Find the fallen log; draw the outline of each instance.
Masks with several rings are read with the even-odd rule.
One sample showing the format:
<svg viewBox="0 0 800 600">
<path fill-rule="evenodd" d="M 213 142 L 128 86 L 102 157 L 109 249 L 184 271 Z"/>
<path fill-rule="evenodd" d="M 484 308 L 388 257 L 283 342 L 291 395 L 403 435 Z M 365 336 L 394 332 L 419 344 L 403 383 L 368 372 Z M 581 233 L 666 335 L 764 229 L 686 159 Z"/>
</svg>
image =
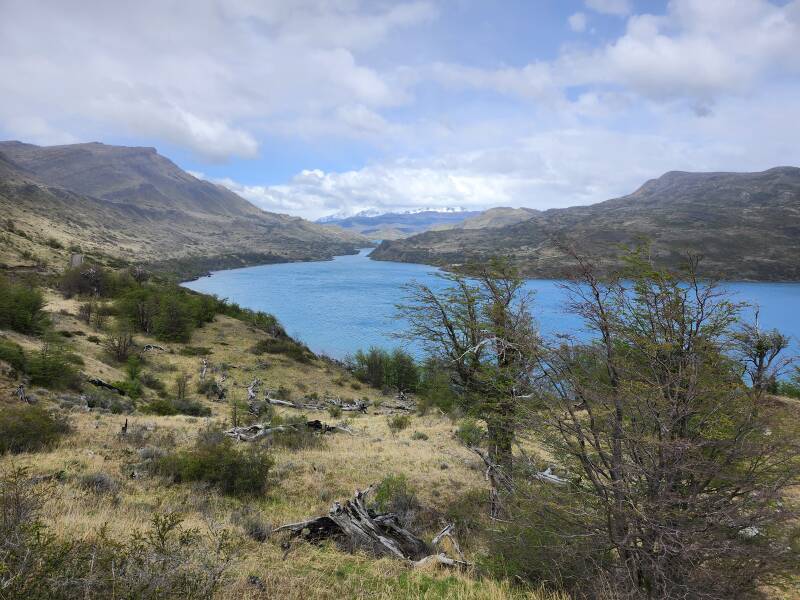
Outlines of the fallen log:
<svg viewBox="0 0 800 600">
<path fill-rule="evenodd" d="M 325 399 L 325 404 L 293 402 L 279 399 L 268 396 L 264 399 L 272 405 L 301 410 L 307 410 L 322 411 L 326 410 L 326 404 L 330 404 L 339 408 L 343 411 L 361 412 L 366 414 L 367 410 L 367 403 L 360 401 L 353 403 L 343 403 L 339 400 L 333 399 Z"/>
<path fill-rule="evenodd" d="M 161 346 L 153 344 L 145 344 L 142 349 L 142 353 L 155 350 L 166 352 L 165 348 Z"/>
<path fill-rule="evenodd" d="M 240 441 L 252 441 L 272 435 L 275 433 L 291 431 L 300 431 L 299 427 L 303 426 L 307 429 L 320 434 L 331 433 L 346 433 L 350 435 L 355 435 L 352 431 L 346 427 L 341 425 L 330 425 L 318 420 L 311 420 L 301 424 L 291 424 L 271 426 L 271 424 L 255 424 L 244 427 L 234 427 L 226 431 L 225 434 Z"/>
<path fill-rule="evenodd" d="M 326 540 L 334 540 L 344 551 L 353 552 L 360 549 L 365 550 L 377 557 L 387 556 L 406 561 L 415 567 L 420 567 L 433 563 L 454 567 L 465 567 L 470 565 L 465 561 L 452 559 L 444 553 L 435 553 L 434 548 L 444 536 L 452 531 L 452 525 L 448 526 L 429 544 L 403 527 L 393 513 L 378 514 L 366 506 L 365 498 L 373 488 L 373 485 L 362 491 L 356 490 L 352 499 L 346 500 L 343 504 L 335 501 L 328 514 L 301 522 L 288 524 L 276 528 L 273 532 L 288 531 L 290 540 L 300 538 L 311 543 L 319 543 Z"/>
<path fill-rule="evenodd" d="M 87 378 L 87 382 L 97 387 L 105 388 L 116 392 L 121 395 L 125 395 L 126 391 L 121 388 L 112 384 L 106 382 L 101 379 L 97 378 Z"/>
</svg>

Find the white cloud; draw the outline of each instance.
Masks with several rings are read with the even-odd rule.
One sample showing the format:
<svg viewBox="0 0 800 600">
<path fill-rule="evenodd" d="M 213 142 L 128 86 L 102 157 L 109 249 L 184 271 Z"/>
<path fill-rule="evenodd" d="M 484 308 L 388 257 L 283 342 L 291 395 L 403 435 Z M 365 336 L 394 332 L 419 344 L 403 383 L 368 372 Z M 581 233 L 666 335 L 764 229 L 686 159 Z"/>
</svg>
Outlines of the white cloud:
<svg viewBox="0 0 800 600">
<path fill-rule="evenodd" d="M 590 9 L 603 14 L 608 14 L 622 16 L 629 14 L 631 12 L 632 8 L 630 0 L 585 0 L 585 5 Z"/>
<path fill-rule="evenodd" d="M 381 6 L 364 0 L 334 0 L 322 3 L 305 0 L 273 0 L 269 2 L 201 0 L 186 4 L 146 0 L 127 4 L 123 12 L 117 3 L 91 0 L 69 5 L 53 0 L 32 3 L 21 0 L 5 0 L 0 25 L 0 127 L 24 138 L 49 143 L 73 139 L 105 138 L 110 128 L 117 134 L 148 137 L 177 144 L 211 160 L 233 156 L 251 157 L 258 151 L 258 132 L 279 127 L 288 120 L 300 119 L 321 124 L 335 122 L 337 131 L 358 137 L 382 127 L 379 109 L 407 102 L 410 96 L 389 74 L 375 69 L 359 56 L 368 54 L 394 31 L 429 21 L 436 16 L 435 6 L 422 0 Z"/>
<path fill-rule="evenodd" d="M 725 105 L 707 118 L 688 122 L 672 110 L 659 112 L 658 105 L 645 117 L 651 124 L 637 133 L 614 131 L 601 127 L 553 127 L 538 132 L 523 123 L 517 123 L 518 137 L 507 139 L 505 144 L 474 150 L 446 153 L 429 158 L 395 160 L 340 173 L 306 169 L 284 184 L 273 186 L 245 186 L 232 181 L 218 181 L 266 210 L 291 213 L 313 219 L 340 211 L 376 208 L 386 211 L 427 207 L 461 206 L 478 210 L 492 206 L 524 206 L 542 209 L 592 203 L 631 193 L 643 182 L 671 170 L 704 171 L 736 171 L 761 170 L 781 164 L 800 164 L 800 119 L 784 123 L 781 116 L 800 104 L 800 90 L 784 90 L 756 96 L 757 110 L 750 99 L 740 99 Z"/>
<path fill-rule="evenodd" d="M 581 12 L 578 12 L 573 14 L 568 17 L 568 23 L 571 30 L 577 32 L 582 32 L 586 30 L 587 24 L 587 17 L 585 13 Z"/>
</svg>

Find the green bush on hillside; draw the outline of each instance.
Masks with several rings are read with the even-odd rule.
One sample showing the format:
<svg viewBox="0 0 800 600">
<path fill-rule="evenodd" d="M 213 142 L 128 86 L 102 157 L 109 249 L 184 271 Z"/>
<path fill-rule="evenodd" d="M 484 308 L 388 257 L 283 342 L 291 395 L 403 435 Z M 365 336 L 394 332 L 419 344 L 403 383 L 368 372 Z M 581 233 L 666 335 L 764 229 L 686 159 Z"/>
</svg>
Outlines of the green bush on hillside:
<svg viewBox="0 0 800 600">
<path fill-rule="evenodd" d="M 211 409 L 198 401 L 187 399 L 180 399 L 163 397 L 152 400 L 142 407 L 143 412 L 160 416 L 171 416 L 181 414 L 191 416 L 209 416 L 211 413 Z"/>
<path fill-rule="evenodd" d="M 83 363 L 82 359 L 68 349 L 62 338 L 55 336 L 48 336 L 44 341 L 40 350 L 29 357 L 27 363 L 27 372 L 33 384 L 53 389 L 79 389 L 81 385 L 80 377 L 76 366 Z"/>
<path fill-rule="evenodd" d="M 14 284 L 9 282 L 4 278 L 0 276 L 0 328 L 13 330 L 27 334 L 40 334 L 48 326 L 48 319 L 43 309 L 45 304 L 42 293 L 35 288 L 21 284 Z"/>
<path fill-rule="evenodd" d="M 19 373 L 25 373 L 27 369 L 27 360 L 22 347 L 14 342 L 0 337 L 0 361 L 4 361 L 10 365 L 13 369 Z"/>
<path fill-rule="evenodd" d="M 68 422 L 48 412 L 40 406 L 19 404 L 7 407 L 0 411 L 0 454 L 10 453 L 31 452 L 51 447 L 62 437 L 70 431 Z"/>
<path fill-rule="evenodd" d="M 377 389 L 390 388 L 402 392 L 416 392 L 419 386 L 420 377 L 419 368 L 411 355 L 399 348 L 391 352 L 381 349 L 372 347 L 366 352 L 359 350 L 353 356 L 347 357 L 346 362 L 348 368 L 358 380 Z"/>
<path fill-rule="evenodd" d="M 267 489 L 269 472 L 275 462 L 265 448 L 255 445 L 248 445 L 240 449 L 220 429 L 209 429 L 201 432 L 193 448 L 173 453 L 161 458 L 154 463 L 154 468 L 157 473 L 171 477 L 176 483 L 185 482 L 206 482 L 225 494 L 232 495 L 248 495 L 263 494 Z"/>
</svg>

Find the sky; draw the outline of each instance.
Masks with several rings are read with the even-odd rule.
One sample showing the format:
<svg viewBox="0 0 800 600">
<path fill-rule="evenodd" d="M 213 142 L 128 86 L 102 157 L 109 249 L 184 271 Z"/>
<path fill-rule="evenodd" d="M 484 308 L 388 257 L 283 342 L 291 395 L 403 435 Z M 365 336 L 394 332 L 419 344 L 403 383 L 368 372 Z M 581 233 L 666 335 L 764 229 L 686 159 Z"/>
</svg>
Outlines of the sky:
<svg viewBox="0 0 800 600">
<path fill-rule="evenodd" d="M 0 138 L 46 145 L 94 141 L 112 144 L 152 146 L 193 174 L 224 185 L 266 210 L 312 218 L 373 208 L 386 211 L 455 206 L 478 210 L 499 205 L 542 209 L 592 203 L 630 193 L 645 181 L 671 170 L 757 171 L 780 165 L 800 165 L 800 0 L 416 0 L 392 2 L 379 0 L 0 0 Z"/>
</svg>

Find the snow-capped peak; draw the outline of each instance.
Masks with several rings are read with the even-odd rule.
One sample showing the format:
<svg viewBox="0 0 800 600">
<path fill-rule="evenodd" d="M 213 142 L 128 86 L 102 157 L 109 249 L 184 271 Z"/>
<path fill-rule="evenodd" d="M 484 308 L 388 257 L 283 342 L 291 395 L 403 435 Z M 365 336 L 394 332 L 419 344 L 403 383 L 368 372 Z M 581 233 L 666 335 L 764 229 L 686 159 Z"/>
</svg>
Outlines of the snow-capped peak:
<svg viewBox="0 0 800 600">
<path fill-rule="evenodd" d="M 415 214 L 427 212 L 446 213 L 456 213 L 469 211 L 469 209 L 461 207 L 428 207 L 399 210 L 386 210 L 372 207 L 358 211 L 344 209 L 335 213 L 317 219 L 317 223 L 327 223 L 355 217 L 376 217 L 388 214 Z"/>
</svg>

